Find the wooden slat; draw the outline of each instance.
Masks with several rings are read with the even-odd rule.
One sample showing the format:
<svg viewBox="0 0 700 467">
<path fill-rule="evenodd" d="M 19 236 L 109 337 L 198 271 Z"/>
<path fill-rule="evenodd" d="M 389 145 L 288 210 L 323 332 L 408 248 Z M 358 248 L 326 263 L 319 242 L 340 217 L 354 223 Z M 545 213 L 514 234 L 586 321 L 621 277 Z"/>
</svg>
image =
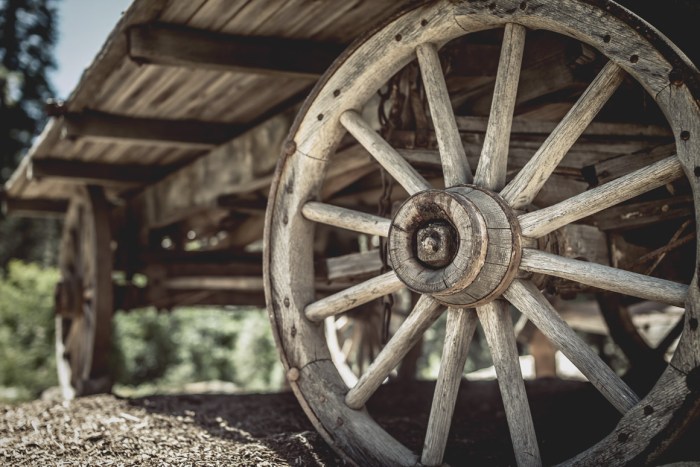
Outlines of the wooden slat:
<svg viewBox="0 0 700 467">
<path fill-rule="evenodd" d="M 677 196 L 671 198 L 630 204 L 626 204 L 610 208 L 594 215 L 584 221 L 589 222 L 601 230 L 622 230 L 636 228 L 660 222 L 679 218 L 690 217 L 694 215 L 692 196 Z"/>
<path fill-rule="evenodd" d="M 209 31 L 163 24 L 133 26 L 129 31 L 129 53 L 131 58 L 141 63 L 146 63 L 191 68 L 218 70 L 291 77 L 305 77 L 318 78 L 342 51 L 342 46 L 302 40 L 230 35 L 213 33 Z"/>
<path fill-rule="evenodd" d="M 136 118 L 91 111 L 78 114 L 69 114 L 64 117 L 65 136 L 69 138 L 84 138 L 92 140 L 106 141 L 135 142 L 159 145 L 188 146 L 210 148 L 221 144 L 240 134 L 243 129 L 240 125 L 183 120 L 169 120 Z"/>
<path fill-rule="evenodd" d="M 668 128 L 663 126 L 628 123 L 598 122 L 592 122 L 584 131 L 582 136 L 616 137 L 652 139 L 665 139 L 672 138 L 673 134 Z M 548 135 L 557 127 L 557 122 L 553 121 L 516 117 L 512 121 L 511 134 Z M 457 116 L 456 119 L 459 131 L 469 133 L 485 133 L 488 123 L 488 118 L 475 116 Z M 670 155 L 673 151 L 665 155 Z"/>
<path fill-rule="evenodd" d="M 103 184 L 136 185 L 153 182 L 163 177 L 166 173 L 162 168 L 153 166 L 132 164 L 112 164 L 77 161 L 54 157 L 50 158 L 32 159 L 28 171 L 29 179 L 56 178 L 81 183 L 98 185 Z"/>
<path fill-rule="evenodd" d="M 227 143 L 216 148 L 194 162 L 171 174 L 162 180 L 149 186 L 141 193 L 129 201 L 129 206 L 135 225 L 139 225 L 145 235 L 151 229 L 165 226 L 210 209 L 215 206 L 220 196 L 230 194 L 242 194 L 266 188 L 270 184 L 269 178 L 261 175 L 272 172 L 289 127 L 289 116 L 281 115 Z"/>
</svg>

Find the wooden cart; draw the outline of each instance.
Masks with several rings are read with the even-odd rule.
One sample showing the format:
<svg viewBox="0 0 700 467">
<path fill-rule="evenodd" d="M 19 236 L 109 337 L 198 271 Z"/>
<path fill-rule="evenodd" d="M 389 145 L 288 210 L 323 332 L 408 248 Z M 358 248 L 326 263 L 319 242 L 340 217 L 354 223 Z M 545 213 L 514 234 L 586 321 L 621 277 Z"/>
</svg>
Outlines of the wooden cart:
<svg viewBox="0 0 700 467">
<path fill-rule="evenodd" d="M 60 263 L 62 276 L 56 295 L 57 353 L 61 382 L 68 396 L 109 390 L 108 355 L 112 312 L 149 305 L 165 308 L 196 304 L 266 304 L 290 385 L 316 428 L 339 453 L 358 465 L 439 465 L 442 461 L 469 344 L 479 321 L 493 355 L 515 457 L 520 466 L 542 463 L 519 365 L 510 305 L 562 351 L 621 415 L 617 428 L 570 462 L 586 464 L 641 463 L 653 461 L 697 414 L 700 403 L 700 350 L 695 217 L 700 169 L 700 75 L 685 55 L 649 24 L 608 0 L 435 0 L 426 2 L 274 0 L 137 0 L 128 10 L 68 101 L 50 108 L 52 119 L 6 187 L 5 205 L 9 212 L 65 216 Z M 442 360 L 423 446 L 404 446 L 384 430 L 364 407 L 371 396 L 443 312 L 448 320 Z M 642 399 L 562 320 L 552 302 L 581 293 L 596 293 L 614 338 L 636 367 L 660 380 Z M 627 309 L 642 302 L 684 308 L 683 316 L 657 347 L 650 347 L 635 330 Z M 338 338 L 367 342 L 360 379 L 348 385 L 340 376 L 350 369 L 338 359 Z M 379 352 L 371 351 L 392 312 L 396 315 L 410 303 L 400 325 Z M 355 335 L 336 334 L 335 318 L 355 323 Z M 379 19 L 379 26 L 357 37 Z M 675 348 L 670 364 L 663 356 Z"/>
</svg>

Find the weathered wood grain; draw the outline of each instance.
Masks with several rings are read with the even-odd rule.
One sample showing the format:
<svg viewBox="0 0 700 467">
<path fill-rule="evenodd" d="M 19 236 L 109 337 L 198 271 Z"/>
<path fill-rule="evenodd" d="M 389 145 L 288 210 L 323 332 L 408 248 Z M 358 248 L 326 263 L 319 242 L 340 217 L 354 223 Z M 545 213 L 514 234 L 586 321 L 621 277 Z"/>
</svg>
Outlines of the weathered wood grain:
<svg viewBox="0 0 700 467">
<path fill-rule="evenodd" d="M 466 157 L 465 151 L 461 141 L 440 61 L 437 48 L 433 43 L 420 44 L 416 50 L 424 85 L 429 103 L 432 119 L 438 142 L 438 146 L 441 157 L 446 187 L 469 183 L 472 179 L 472 172 Z"/>
<path fill-rule="evenodd" d="M 427 181 L 396 152 L 377 132 L 373 130 L 360 114 L 352 110 L 348 110 L 341 115 L 340 120 L 343 125 L 358 141 L 379 163 L 400 184 L 406 189 L 409 194 L 414 194 L 431 188 Z"/>
<path fill-rule="evenodd" d="M 476 185 L 495 191 L 501 190 L 505 186 L 508 152 L 513 115 L 516 99 L 525 42 L 526 29 L 520 25 L 509 23 L 505 28 L 502 48 L 496 80 L 492 104 L 480 159 L 475 178 Z"/>
<path fill-rule="evenodd" d="M 222 34 L 218 34 L 203 30 L 163 24 L 138 25 L 129 29 L 129 54 L 131 58 L 141 63 L 155 64 L 180 67 L 229 71 L 287 77 L 303 77 L 318 78 L 342 51 L 342 46 L 309 41 Z"/>
<path fill-rule="evenodd" d="M 515 456 L 518 466 L 540 466 L 541 462 L 538 445 L 521 371 L 513 324 L 511 318 L 508 303 L 497 300 L 481 306 L 476 310 L 484 331 L 496 371 L 500 391 L 503 402 L 512 442 Z"/>
<path fill-rule="evenodd" d="M 418 301 L 410 314 L 364 374 L 360 378 L 357 384 L 346 394 L 345 401 L 349 408 L 361 409 L 367 401 L 388 375 L 390 371 L 394 369 L 415 344 L 419 341 L 423 334 L 443 312 L 443 306 L 427 295 L 423 295 Z"/>
<path fill-rule="evenodd" d="M 433 398 L 421 459 L 422 464 L 428 466 L 441 465 L 451 424 L 459 387 L 467 358 L 469 347 L 477 325 L 477 318 L 475 310 L 449 307 L 447 317 L 446 332 L 438 377 Z"/>
<path fill-rule="evenodd" d="M 359 306 L 370 301 L 395 292 L 404 287 L 404 285 L 393 271 L 391 271 L 358 284 L 343 291 L 310 304 L 304 308 L 304 313 L 307 319 L 317 322 L 331 316 L 339 314 Z"/>
<path fill-rule="evenodd" d="M 516 279 L 505 293 L 504 297 L 526 316 L 549 338 L 551 342 L 565 354 L 611 404 L 617 408 L 623 414 L 630 410 L 639 400 L 636 395 L 590 348 L 562 319 L 556 311 L 536 287 L 531 283 Z"/>
<path fill-rule="evenodd" d="M 687 298 L 688 286 L 662 279 L 643 275 L 622 270 L 603 265 L 562 257 L 548 253 L 526 248 L 523 252 L 520 266 L 522 270 L 550 275 L 578 282 L 601 289 L 668 304 L 683 307 Z"/>
<path fill-rule="evenodd" d="M 679 159 L 675 156 L 663 160 L 575 196 L 550 207 L 519 216 L 519 221 L 524 235 L 531 237 L 540 237 L 561 227 L 652 190 L 682 177 L 684 173 Z"/>
<path fill-rule="evenodd" d="M 527 205 L 533 200 L 554 169 L 621 83 L 626 73 L 613 62 L 609 62 L 564 118 L 518 175 L 504 189 L 500 194 L 516 209 Z"/>
<path fill-rule="evenodd" d="M 307 202 L 301 210 L 305 218 L 309 220 L 361 233 L 388 237 L 391 224 L 391 220 L 377 216 L 361 212 L 318 202 Z"/>
</svg>

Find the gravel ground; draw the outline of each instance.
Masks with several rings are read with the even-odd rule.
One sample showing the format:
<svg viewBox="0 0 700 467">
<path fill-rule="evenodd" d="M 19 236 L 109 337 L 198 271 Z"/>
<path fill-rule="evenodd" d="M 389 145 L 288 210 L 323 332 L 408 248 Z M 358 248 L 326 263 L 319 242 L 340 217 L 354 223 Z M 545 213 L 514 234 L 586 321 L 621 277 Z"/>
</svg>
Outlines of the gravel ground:
<svg viewBox="0 0 700 467">
<path fill-rule="evenodd" d="M 93 396 L 69 402 L 42 400 L 14 406 L 0 406 L 0 465 L 16 466 L 79 465 L 143 465 L 174 466 L 189 465 L 328 466 L 343 465 L 342 461 L 314 430 L 291 393 L 263 395 L 174 395 L 124 399 L 109 395 Z M 562 461 L 599 439 L 615 425 L 618 415 L 588 384 L 555 380 L 536 380 L 526 384 L 544 463 L 551 464 Z M 496 384 L 492 382 L 463 382 L 446 459 L 452 465 L 515 465 L 505 419 Z M 421 448 L 433 390 L 433 383 L 401 384 L 384 385 L 368 404 L 368 409 L 393 436 L 416 452 Z M 691 461 L 697 466 L 700 459 L 700 423 L 696 423 L 660 463 Z"/>
<path fill-rule="evenodd" d="M 205 395 L 163 396 L 131 400 L 119 399 L 110 395 L 92 396 L 69 402 L 41 401 L 0 408 L 0 464 L 9 466 L 82 465 L 157 465 L 161 466 L 206 465 L 312 466 L 317 465 L 339 465 L 340 461 L 314 430 L 291 394 L 223 396 Z"/>
</svg>

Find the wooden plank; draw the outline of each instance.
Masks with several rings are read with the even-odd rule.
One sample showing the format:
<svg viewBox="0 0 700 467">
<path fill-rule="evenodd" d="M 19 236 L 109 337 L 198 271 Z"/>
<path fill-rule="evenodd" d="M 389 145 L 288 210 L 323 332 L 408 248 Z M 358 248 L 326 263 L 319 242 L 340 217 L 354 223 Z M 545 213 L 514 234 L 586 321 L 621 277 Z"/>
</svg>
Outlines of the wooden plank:
<svg viewBox="0 0 700 467">
<path fill-rule="evenodd" d="M 675 144 L 656 146 L 649 150 L 645 150 L 629 154 L 624 154 L 601 161 L 590 166 L 584 167 L 584 173 L 588 174 L 591 182 L 594 185 L 602 184 L 659 161 L 675 154 Z"/>
<path fill-rule="evenodd" d="M 229 142 L 218 147 L 199 159 L 151 186 L 129 201 L 129 206 L 133 216 L 133 220 L 142 230 L 142 236 L 146 237 L 149 230 L 174 223 L 216 206 L 220 196 L 230 194 L 240 194 L 257 190 L 269 186 L 270 182 L 268 176 L 273 170 L 290 125 L 290 115 L 282 114 Z"/>
<path fill-rule="evenodd" d="M 88 162 L 53 157 L 51 158 L 32 159 L 28 171 L 28 179 L 33 180 L 39 180 L 45 178 L 54 178 L 66 180 L 78 183 L 98 185 L 112 184 L 123 185 L 137 185 L 155 182 L 167 174 L 161 167 L 136 164 L 112 164 Z"/>
<path fill-rule="evenodd" d="M 129 51 L 130 57 L 140 63 L 144 63 L 191 68 L 220 70 L 288 77 L 319 78 L 345 47 L 332 44 L 303 40 L 284 39 L 272 37 L 256 37 L 213 33 L 209 31 L 164 24 L 152 24 L 132 27 L 129 31 Z"/>
<path fill-rule="evenodd" d="M 77 114 L 68 114 L 64 116 L 65 137 L 70 138 L 83 138 L 100 141 L 135 142 L 143 144 L 168 145 L 180 147 L 185 146 L 191 146 L 197 148 L 209 148 L 222 144 L 242 132 L 243 127 L 239 125 L 187 120 L 170 120 L 138 118 L 90 111 Z"/>
<path fill-rule="evenodd" d="M 68 200 L 62 200 L 43 198 L 24 199 L 9 197 L 4 197 L 2 200 L 2 212 L 8 215 L 27 217 L 62 217 L 66 214 L 69 204 Z"/>
<path fill-rule="evenodd" d="M 641 227 L 663 221 L 694 216 L 692 196 L 687 195 L 652 201 L 628 204 L 612 207 L 583 220 L 588 222 L 602 230 L 623 230 Z"/>
<path fill-rule="evenodd" d="M 592 122 L 584 131 L 582 136 L 619 137 L 647 139 L 666 139 L 674 137 L 672 133 L 666 126 L 627 123 L 602 122 Z M 557 121 L 541 120 L 529 118 L 515 117 L 512 122 L 511 134 L 550 135 L 557 126 Z M 488 125 L 488 118 L 475 116 L 456 116 L 457 126 L 461 132 L 474 133 L 485 133 Z"/>
<path fill-rule="evenodd" d="M 78 85 L 69 98 L 66 104 L 68 111 L 75 113 L 82 111 L 91 104 L 93 98 L 99 94 L 104 82 L 123 62 L 128 50 L 128 38 L 125 32 L 130 25 L 151 22 L 161 14 L 170 0 L 153 0 L 146 2 L 133 2 L 109 36 L 97 56 L 98 57 L 83 74 Z"/>
</svg>

